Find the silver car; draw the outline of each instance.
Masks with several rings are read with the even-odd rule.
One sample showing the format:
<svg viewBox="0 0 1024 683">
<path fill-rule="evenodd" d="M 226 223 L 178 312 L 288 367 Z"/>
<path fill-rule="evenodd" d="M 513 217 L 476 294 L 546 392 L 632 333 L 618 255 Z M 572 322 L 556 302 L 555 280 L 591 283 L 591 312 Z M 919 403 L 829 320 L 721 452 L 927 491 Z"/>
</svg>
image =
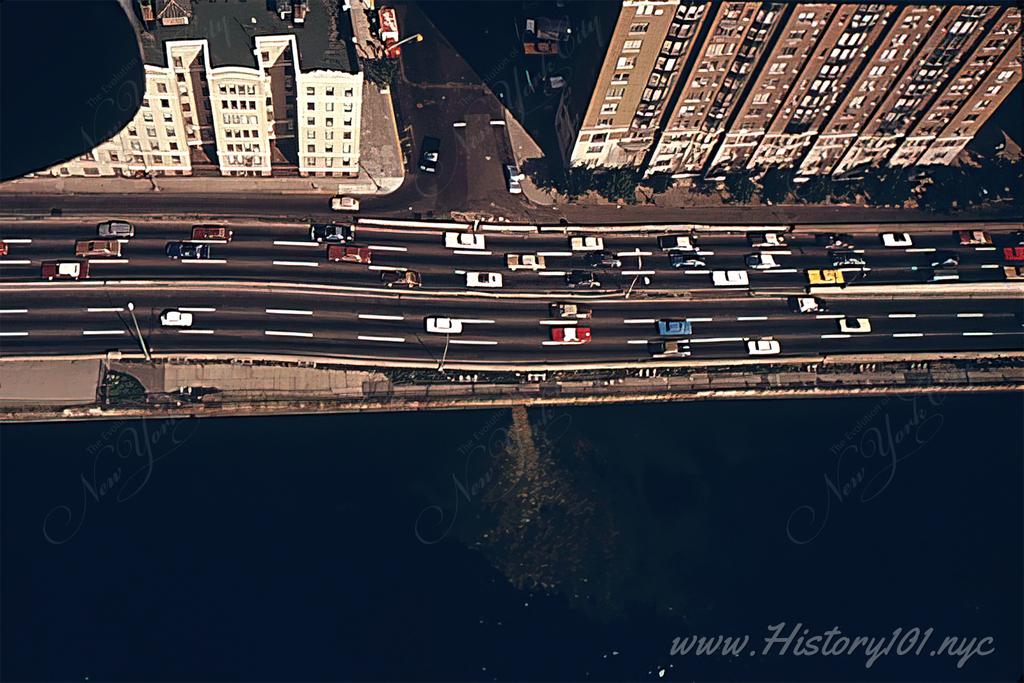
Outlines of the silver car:
<svg viewBox="0 0 1024 683">
<path fill-rule="evenodd" d="M 119 220 L 112 220 L 98 224 L 98 235 L 102 237 L 123 238 L 130 238 L 134 236 L 134 227 L 130 222 Z"/>
</svg>

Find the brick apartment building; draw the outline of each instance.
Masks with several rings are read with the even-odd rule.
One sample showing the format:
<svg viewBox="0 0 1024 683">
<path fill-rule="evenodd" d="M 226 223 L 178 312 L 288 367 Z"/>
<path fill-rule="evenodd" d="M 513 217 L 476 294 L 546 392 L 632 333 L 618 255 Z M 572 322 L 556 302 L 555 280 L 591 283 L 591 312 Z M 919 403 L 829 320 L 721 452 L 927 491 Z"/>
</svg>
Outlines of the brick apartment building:
<svg viewBox="0 0 1024 683">
<path fill-rule="evenodd" d="M 140 109 L 126 127 L 85 154 L 44 171 L 55 176 L 191 175 L 201 163 L 224 176 L 270 176 L 277 170 L 305 176 L 353 177 L 358 174 L 361 106 L 363 77 L 352 49 L 350 24 L 337 0 L 226 0 L 135 0 L 143 31 L 140 36 L 146 86 Z"/>
<path fill-rule="evenodd" d="M 802 175 L 855 173 L 862 168 L 884 164 L 901 166 L 951 163 L 1021 80 L 1021 8 L 1006 4 L 893 4 L 758 2 L 683 2 L 679 0 L 624 0 L 586 111 L 574 112 L 566 97 L 555 121 L 566 164 L 638 168 L 646 174 L 665 172 L 678 176 L 703 174 L 710 176 L 741 169 L 794 168 Z"/>
</svg>

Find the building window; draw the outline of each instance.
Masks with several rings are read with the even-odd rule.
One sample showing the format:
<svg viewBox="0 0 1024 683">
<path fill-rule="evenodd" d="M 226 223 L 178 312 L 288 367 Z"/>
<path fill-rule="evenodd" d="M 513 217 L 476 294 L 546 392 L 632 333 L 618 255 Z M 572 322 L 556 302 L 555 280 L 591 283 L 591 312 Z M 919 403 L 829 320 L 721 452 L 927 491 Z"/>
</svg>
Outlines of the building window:
<svg viewBox="0 0 1024 683">
<path fill-rule="evenodd" d="M 307 132 L 307 139 L 313 140 L 316 139 L 316 131 L 314 130 L 310 130 L 308 131 Z"/>
<path fill-rule="evenodd" d="M 646 33 L 649 27 L 649 23 L 633 23 L 630 27 L 629 32 L 635 34 L 641 34 Z"/>
<path fill-rule="evenodd" d="M 642 46 L 642 40 L 627 40 L 624 42 L 623 49 L 625 51 L 639 51 Z"/>
<path fill-rule="evenodd" d="M 157 136 L 156 129 L 152 127 L 147 127 L 146 131 L 148 136 L 151 137 L 155 137 Z"/>
<path fill-rule="evenodd" d="M 618 107 L 618 103 L 605 103 L 602 105 L 601 112 L 603 114 L 613 114 L 617 111 Z"/>
<path fill-rule="evenodd" d="M 328 140 L 333 140 L 334 138 L 334 132 L 332 131 L 326 131 L 325 134 L 325 139 Z"/>
<path fill-rule="evenodd" d="M 333 127 L 333 122 L 335 120 L 331 117 L 327 117 L 325 120 L 325 125 L 328 127 Z"/>
<path fill-rule="evenodd" d="M 325 146 L 325 150 L 324 150 L 326 154 L 333 154 L 334 150 L 334 149 L 332 145 L 327 145 L 329 146 Z"/>
<path fill-rule="evenodd" d="M 344 91 L 344 96 L 350 98 L 354 96 L 354 90 L 351 88 L 349 88 Z"/>
<path fill-rule="evenodd" d="M 620 99 L 624 96 L 625 92 L 625 88 L 611 88 L 607 90 L 606 97 L 609 99 Z"/>
<path fill-rule="evenodd" d="M 622 69 L 632 69 L 635 64 L 635 58 L 631 56 L 621 56 L 618 58 L 617 67 L 615 68 Z"/>
<path fill-rule="evenodd" d="M 595 145 L 587 147 L 587 154 L 600 154 L 603 149 L 603 145 Z"/>
<path fill-rule="evenodd" d="M 624 84 L 628 82 L 629 78 L 629 73 L 627 72 L 625 73 L 615 73 L 612 78 L 612 84 Z"/>
<path fill-rule="evenodd" d="M 771 65 L 769 71 L 770 74 L 776 75 L 785 73 L 786 69 L 786 62 L 776 62 Z"/>
<path fill-rule="evenodd" d="M 345 140 L 351 140 L 352 138 L 352 132 L 348 131 L 344 131 L 342 139 Z"/>
<path fill-rule="evenodd" d="M 157 89 L 158 93 L 166 93 L 167 89 L 166 84 L 161 82 L 162 83 L 157 83 Z"/>
<path fill-rule="evenodd" d="M 306 125 L 309 126 L 314 126 L 316 125 L 316 121 L 315 117 L 307 117 L 306 121 Z"/>
<path fill-rule="evenodd" d="M 307 153 L 315 153 L 315 145 L 309 144 L 311 145 L 307 145 Z"/>
<path fill-rule="evenodd" d="M 331 112 L 335 111 L 334 110 L 334 104 L 333 102 L 329 102 L 327 103 L 326 104 L 326 111 Z"/>
</svg>

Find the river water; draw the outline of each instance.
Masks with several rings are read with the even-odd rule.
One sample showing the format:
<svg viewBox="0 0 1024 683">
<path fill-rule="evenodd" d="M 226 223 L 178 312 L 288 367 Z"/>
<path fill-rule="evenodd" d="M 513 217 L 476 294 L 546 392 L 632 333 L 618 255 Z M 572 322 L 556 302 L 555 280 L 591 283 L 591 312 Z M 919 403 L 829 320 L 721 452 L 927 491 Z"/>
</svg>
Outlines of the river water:
<svg viewBox="0 0 1024 683">
<path fill-rule="evenodd" d="M 2 676 L 6 680 L 738 680 L 769 681 L 1015 680 L 1022 674 L 1022 395 L 934 395 L 921 397 L 690 403 L 520 411 L 484 411 L 3 426 L 2 433 Z M 836 627 L 847 637 L 902 638 L 869 666 L 866 654 L 797 655 L 796 637 L 810 638 Z M 741 656 L 683 654 L 690 636 L 748 636 Z M 958 656 L 930 653 L 952 636 Z M 785 655 L 780 641 L 796 630 Z"/>
</svg>

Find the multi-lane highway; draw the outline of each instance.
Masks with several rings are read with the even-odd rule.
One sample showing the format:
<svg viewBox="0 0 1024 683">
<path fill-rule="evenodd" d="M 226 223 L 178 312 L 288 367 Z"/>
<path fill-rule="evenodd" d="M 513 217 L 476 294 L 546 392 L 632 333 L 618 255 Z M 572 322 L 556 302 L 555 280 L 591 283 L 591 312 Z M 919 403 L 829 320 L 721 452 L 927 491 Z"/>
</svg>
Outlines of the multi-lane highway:
<svg viewBox="0 0 1024 683">
<path fill-rule="evenodd" d="M 912 234 L 911 245 L 885 246 L 878 235 L 851 235 L 842 249 L 829 249 L 822 236 L 788 233 L 770 247 L 760 231 L 696 233 L 692 251 L 667 250 L 657 237 L 687 233 L 648 226 L 643 232 L 602 234 L 603 248 L 622 264 L 596 268 L 569 240 L 574 236 L 598 236 L 594 231 L 565 234 L 532 229 L 474 232 L 472 246 L 445 246 L 444 228 L 357 224 L 354 240 L 343 244 L 370 248 L 371 263 L 330 263 L 326 245 L 310 241 L 309 225 L 231 222 L 231 242 L 211 242 L 211 259 L 192 262 L 167 258 L 166 244 L 191 237 L 191 223 L 137 222 L 135 236 L 123 241 L 120 257 L 90 258 L 87 280 L 44 282 L 40 276 L 43 261 L 75 260 L 75 240 L 96 239 L 96 225 L 64 220 L 8 222 L 0 235 L 8 250 L 0 259 L 0 353 L 9 356 L 139 351 L 143 342 L 150 353 L 238 353 L 330 356 L 393 362 L 541 366 L 581 363 L 661 362 L 748 357 L 750 340 L 773 340 L 783 356 L 942 351 L 1020 351 L 1024 346 L 1020 297 L 1006 293 L 1007 248 L 1015 255 L 1021 236 L 1010 230 L 989 233 L 990 243 L 963 244 L 953 230 Z M 817 311 L 797 312 L 794 297 L 806 294 L 808 269 L 831 269 L 837 251 L 864 262 L 844 269 L 849 287 L 818 292 Z M 419 271 L 424 285 L 416 290 L 387 289 L 380 275 L 404 269 Z M 563 275 L 575 270 L 592 271 L 602 284 L 598 289 L 569 289 Z M 543 255 L 544 271 L 508 270 L 507 254 Z M 742 271 L 749 277 L 747 286 L 715 287 L 711 273 L 720 270 Z M 593 310 L 590 318 L 561 318 L 550 306 L 559 302 L 583 304 Z M 501 288 L 467 287 L 466 272 L 501 273 Z M 589 327 L 589 344 L 566 344 L 551 330 Z M 660 320 L 688 321 L 690 332 L 662 338 L 657 326 Z M 432 316 L 456 321 L 462 329 L 449 333 L 428 332 L 425 321 Z M 192 315 L 188 328 L 162 325 L 161 315 L 170 309 Z M 690 356 L 658 353 L 649 341 L 675 339 Z M 751 254 L 774 257 L 776 267 L 757 271 L 746 262 Z M 857 294 L 864 285 L 891 285 L 884 296 Z M 671 253 L 703 261 L 704 265 L 671 266 Z M 932 267 L 938 258 L 958 260 L 956 267 Z M 936 272 L 955 274 L 955 279 L 932 283 Z"/>
</svg>

